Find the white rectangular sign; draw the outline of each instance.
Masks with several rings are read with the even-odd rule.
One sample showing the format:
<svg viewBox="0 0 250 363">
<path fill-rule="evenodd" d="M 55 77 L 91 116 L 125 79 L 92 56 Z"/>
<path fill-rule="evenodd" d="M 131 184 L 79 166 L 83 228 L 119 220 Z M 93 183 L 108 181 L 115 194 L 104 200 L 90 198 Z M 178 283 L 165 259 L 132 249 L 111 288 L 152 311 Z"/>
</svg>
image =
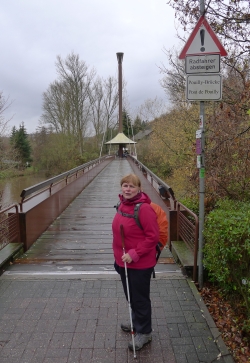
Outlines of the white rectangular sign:
<svg viewBox="0 0 250 363">
<path fill-rule="evenodd" d="M 188 75 L 186 78 L 186 96 L 187 100 L 194 101 L 212 101 L 212 100 L 216 101 L 221 100 L 222 96 L 222 78 L 220 74 L 197 74 L 195 75 Z"/>
<path fill-rule="evenodd" d="M 185 61 L 185 71 L 187 74 L 208 73 L 219 73 L 220 71 L 220 55 L 218 54 L 208 54 L 206 55 L 194 55 L 186 56 Z"/>
<path fill-rule="evenodd" d="M 202 134 L 202 130 L 200 129 L 196 131 L 196 138 L 198 138 L 196 139 L 201 138 Z"/>
</svg>

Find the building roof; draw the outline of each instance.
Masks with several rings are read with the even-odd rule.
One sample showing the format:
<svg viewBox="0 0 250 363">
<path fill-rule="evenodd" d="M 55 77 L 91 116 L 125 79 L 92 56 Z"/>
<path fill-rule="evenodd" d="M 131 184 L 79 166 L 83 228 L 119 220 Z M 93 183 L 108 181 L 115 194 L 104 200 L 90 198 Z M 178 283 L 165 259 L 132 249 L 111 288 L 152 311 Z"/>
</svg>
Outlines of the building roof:
<svg viewBox="0 0 250 363">
<path fill-rule="evenodd" d="M 105 143 L 106 144 L 136 144 L 136 142 L 130 139 L 123 133 L 118 133 L 113 139 Z"/>
<path fill-rule="evenodd" d="M 151 129 L 146 129 L 148 130 L 141 131 L 137 133 L 134 137 L 134 139 L 138 141 L 142 139 L 147 136 L 153 132 Z"/>
</svg>

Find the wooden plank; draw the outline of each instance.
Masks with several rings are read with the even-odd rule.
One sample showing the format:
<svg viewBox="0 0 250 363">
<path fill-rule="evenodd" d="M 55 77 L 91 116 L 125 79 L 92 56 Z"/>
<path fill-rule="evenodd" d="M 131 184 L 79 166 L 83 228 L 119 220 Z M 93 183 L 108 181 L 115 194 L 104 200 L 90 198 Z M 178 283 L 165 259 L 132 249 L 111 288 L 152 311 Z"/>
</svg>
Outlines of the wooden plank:
<svg viewBox="0 0 250 363">
<path fill-rule="evenodd" d="M 193 268 L 194 264 L 194 255 L 193 253 L 185 243 L 186 242 L 180 241 L 173 241 L 171 242 L 173 255 L 175 256 L 176 260 L 180 262 L 183 267 L 188 268 Z"/>
<path fill-rule="evenodd" d="M 4 247 L 4 248 L 0 250 L 0 266 L 2 266 L 13 258 L 14 254 L 15 255 L 22 249 L 23 245 L 22 243 L 9 243 L 9 244 Z"/>
</svg>

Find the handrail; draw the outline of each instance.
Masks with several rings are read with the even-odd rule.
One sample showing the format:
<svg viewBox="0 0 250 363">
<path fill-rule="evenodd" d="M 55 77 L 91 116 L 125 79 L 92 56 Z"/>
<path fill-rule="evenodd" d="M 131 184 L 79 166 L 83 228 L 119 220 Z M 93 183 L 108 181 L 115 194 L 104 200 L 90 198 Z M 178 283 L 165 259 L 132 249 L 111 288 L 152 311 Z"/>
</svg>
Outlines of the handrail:
<svg viewBox="0 0 250 363">
<path fill-rule="evenodd" d="M 22 199 L 22 201 L 28 196 L 38 191 L 43 189 L 48 186 L 51 186 L 58 181 L 64 179 L 65 176 L 67 178 L 66 179 L 71 175 L 83 169 L 101 162 L 102 161 L 108 157 L 104 156 L 102 157 L 94 160 L 81 165 L 63 173 L 51 178 L 25 189 L 21 192 L 20 196 Z"/>
<path fill-rule="evenodd" d="M 14 240 L 19 243 L 20 238 L 19 229 L 18 208 L 18 204 L 12 204 L 12 205 L 0 210 L 0 250 L 4 248 L 7 245 Z M 15 213 L 12 212 L 15 210 Z M 7 213 L 7 212 L 11 212 L 12 213 Z"/>
<path fill-rule="evenodd" d="M 185 243 L 190 248 L 194 255 L 193 280 L 196 281 L 197 275 L 197 265 L 198 249 L 199 227 L 199 220 L 197 215 L 180 202 L 177 202 L 177 236 L 180 236 Z"/>
<path fill-rule="evenodd" d="M 19 204 L 15 203 L 13 204 L 12 204 L 5 208 L 0 210 L 2 214 L 3 213 L 4 213 L 8 211 L 9 210 L 15 209 L 17 214 L 18 212 L 18 205 Z"/>
<path fill-rule="evenodd" d="M 166 199 L 170 199 L 174 204 L 170 206 L 174 208 L 171 210 L 177 212 L 177 240 L 179 236 L 192 251 L 194 256 L 193 276 L 193 280 L 196 281 L 197 277 L 197 267 L 198 245 L 199 221 L 197 215 L 187 208 L 182 204 L 176 200 L 172 188 L 158 177 L 149 169 L 143 164 L 134 157 L 129 155 L 130 158 L 137 166 L 142 172 L 144 174 L 148 174 L 151 178 L 151 183 L 153 186 L 153 181 L 157 182 L 158 187 L 158 191 L 160 195 Z M 168 205 L 169 201 L 164 203 Z"/>
<path fill-rule="evenodd" d="M 135 164 L 139 165 L 143 173 L 145 170 L 149 176 L 150 175 L 152 179 L 154 179 L 157 183 L 159 186 L 159 193 L 162 197 L 166 193 L 170 196 L 174 203 L 176 202 L 176 198 L 175 198 L 173 189 L 167 184 L 158 177 L 149 169 L 142 163 L 139 161 L 133 156 L 129 155 L 130 159 L 131 158 Z"/>
</svg>

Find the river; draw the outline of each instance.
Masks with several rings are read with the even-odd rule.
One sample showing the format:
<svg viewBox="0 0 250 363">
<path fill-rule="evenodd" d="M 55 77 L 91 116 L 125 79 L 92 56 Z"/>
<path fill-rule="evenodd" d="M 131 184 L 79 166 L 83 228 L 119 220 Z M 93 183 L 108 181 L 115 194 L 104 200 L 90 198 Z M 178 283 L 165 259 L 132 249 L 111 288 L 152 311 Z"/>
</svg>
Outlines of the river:
<svg viewBox="0 0 250 363">
<path fill-rule="evenodd" d="M 41 182 L 47 179 L 44 174 L 34 174 L 36 175 L 31 175 L 16 177 L 8 179 L 0 180 L 0 193 L 3 192 L 2 197 L 2 201 L 0 198 L 0 206 L 1 204 L 3 209 L 4 208 L 14 203 L 19 203 L 21 200 L 20 195 L 22 191 L 22 190 Z"/>
</svg>

